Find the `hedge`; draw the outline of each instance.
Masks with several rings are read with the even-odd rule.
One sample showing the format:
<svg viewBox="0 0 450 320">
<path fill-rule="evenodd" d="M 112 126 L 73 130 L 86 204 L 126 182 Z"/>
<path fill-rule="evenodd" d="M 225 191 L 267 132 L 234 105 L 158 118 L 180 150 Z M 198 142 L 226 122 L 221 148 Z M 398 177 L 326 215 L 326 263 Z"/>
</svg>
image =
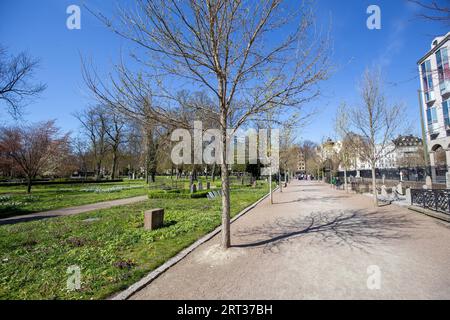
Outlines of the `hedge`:
<svg viewBox="0 0 450 320">
<path fill-rule="evenodd" d="M 59 180 L 55 181 L 49 180 L 40 180 L 32 181 L 32 185 L 34 186 L 39 185 L 57 185 L 78 184 L 93 184 L 110 183 L 114 183 L 123 182 L 123 179 L 116 179 L 112 180 L 65 180 L 63 181 Z M 26 186 L 28 182 L 0 182 L 0 186 Z"/>
<path fill-rule="evenodd" d="M 183 189 L 174 189 L 172 190 L 153 190 L 148 192 L 148 195 L 149 199 L 171 199 L 182 198 L 186 199 L 193 198 L 206 198 L 209 191 L 206 190 L 198 191 L 195 193 L 190 193 L 189 190 Z"/>
</svg>

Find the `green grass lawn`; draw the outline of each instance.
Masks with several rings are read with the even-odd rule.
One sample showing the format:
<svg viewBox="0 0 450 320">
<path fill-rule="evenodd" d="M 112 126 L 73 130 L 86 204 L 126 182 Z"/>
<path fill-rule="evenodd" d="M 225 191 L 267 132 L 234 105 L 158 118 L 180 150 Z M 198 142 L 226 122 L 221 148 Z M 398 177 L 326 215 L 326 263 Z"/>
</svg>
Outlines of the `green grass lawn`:
<svg viewBox="0 0 450 320">
<path fill-rule="evenodd" d="M 0 219 L 17 215 L 21 215 L 44 211 L 88 204 L 104 201 L 133 197 L 147 194 L 147 189 L 160 189 L 163 187 L 189 189 L 189 179 L 178 179 L 165 176 L 157 176 L 154 184 L 146 185 L 143 180 L 126 180 L 122 182 L 94 184 L 74 184 L 62 185 L 58 184 L 40 185 L 33 186 L 31 195 L 26 194 L 26 186 L 0 186 Z M 240 186 L 240 179 L 236 177 L 230 177 L 231 185 Z M 211 185 L 220 187 L 220 177 Z M 206 188 L 206 177 L 201 177 L 202 182 Z"/>
<path fill-rule="evenodd" d="M 220 198 L 212 200 L 203 199 L 153 199 L 146 202 L 76 215 L 31 222 L 0 226 L 0 299 L 98 299 L 105 298 L 135 282 L 205 234 L 211 231 L 220 224 Z M 233 216 L 268 192 L 268 187 L 266 183 L 255 188 L 232 189 L 231 206 Z M 165 209 L 165 227 L 152 231 L 144 231 L 143 226 L 143 210 L 160 207 Z M 66 282 L 68 277 L 67 268 L 74 265 L 81 267 L 82 286 L 80 291 L 67 291 Z M 83 221 L 89 218 L 94 218 L 99 220 Z"/>
<path fill-rule="evenodd" d="M 26 194 L 26 186 L 0 186 L 0 218 L 4 218 L 9 216 L 20 215 L 49 210 L 82 205 L 105 201 L 144 195 L 147 193 L 148 188 L 143 181 L 137 180 L 111 183 L 91 184 L 47 185 L 37 185 L 33 187 L 30 195 Z"/>
</svg>

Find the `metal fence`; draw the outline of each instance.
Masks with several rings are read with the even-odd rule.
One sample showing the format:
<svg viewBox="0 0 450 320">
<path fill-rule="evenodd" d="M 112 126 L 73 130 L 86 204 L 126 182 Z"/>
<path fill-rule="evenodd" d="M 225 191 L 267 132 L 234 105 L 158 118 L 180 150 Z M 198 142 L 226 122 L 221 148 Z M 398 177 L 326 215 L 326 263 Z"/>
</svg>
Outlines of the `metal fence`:
<svg viewBox="0 0 450 320">
<path fill-rule="evenodd" d="M 418 182 L 421 181 L 425 181 L 426 174 L 430 175 L 431 169 L 423 167 L 416 168 L 406 168 L 384 169 L 375 169 L 375 175 L 377 179 L 381 179 L 392 180 L 400 180 L 400 176 L 402 175 L 402 181 L 414 181 Z M 372 171 L 369 169 L 363 169 L 358 171 L 361 178 L 372 178 Z M 350 170 L 346 173 L 348 177 L 352 176 L 353 178 L 357 176 L 357 170 Z M 436 168 L 437 175 L 440 176 L 442 170 L 438 170 L 438 168 Z M 343 177 L 344 173 L 340 170 L 338 173 L 339 176 Z M 443 175 L 445 177 L 445 171 Z"/>
<path fill-rule="evenodd" d="M 450 214 L 450 190 L 433 190 L 415 189 L 411 189 L 411 204 L 435 211 L 440 212 L 447 214 Z"/>
</svg>

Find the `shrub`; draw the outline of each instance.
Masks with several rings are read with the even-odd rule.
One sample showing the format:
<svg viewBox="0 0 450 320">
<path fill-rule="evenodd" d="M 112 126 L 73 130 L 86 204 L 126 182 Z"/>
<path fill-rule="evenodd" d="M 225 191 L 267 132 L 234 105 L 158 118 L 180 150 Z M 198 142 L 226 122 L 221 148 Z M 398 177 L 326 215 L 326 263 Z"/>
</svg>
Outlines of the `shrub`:
<svg viewBox="0 0 450 320">
<path fill-rule="evenodd" d="M 148 195 L 149 199 L 177 199 L 182 198 L 186 199 L 191 198 L 206 198 L 208 193 L 206 190 L 198 191 L 195 193 L 191 194 L 189 190 L 185 189 L 174 189 L 172 190 L 153 190 L 149 191 Z"/>
<path fill-rule="evenodd" d="M 206 198 L 209 191 L 201 190 L 203 191 L 197 191 L 196 193 L 190 194 L 190 198 Z"/>
</svg>

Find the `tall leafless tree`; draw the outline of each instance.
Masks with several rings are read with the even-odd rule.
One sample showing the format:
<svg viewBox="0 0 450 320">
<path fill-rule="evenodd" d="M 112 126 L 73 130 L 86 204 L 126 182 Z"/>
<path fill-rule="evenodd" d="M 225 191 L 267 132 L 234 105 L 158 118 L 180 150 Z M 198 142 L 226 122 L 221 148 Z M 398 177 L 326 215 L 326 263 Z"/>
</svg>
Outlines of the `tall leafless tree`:
<svg viewBox="0 0 450 320">
<path fill-rule="evenodd" d="M 309 173 L 309 174 L 313 174 L 316 175 L 317 173 L 313 168 L 309 168 L 309 164 L 315 163 L 314 159 L 316 158 L 317 148 L 317 143 L 314 142 L 309 140 L 305 140 L 300 143 L 300 150 L 302 154 L 305 164 L 305 171 Z"/>
<path fill-rule="evenodd" d="M 108 149 L 108 145 L 107 141 L 108 137 L 107 130 L 108 125 L 107 112 L 104 106 L 92 106 L 80 112 L 75 113 L 74 116 L 79 120 L 84 131 L 87 137 L 90 141 L 95 162 L 95 171 L 96 179 L 99 180 L 102 174 L 102 165 Z"/>
<path fill-rule="evenodd" d="M 139 0 L 134 8 L 121 8 L 118 19 L 110 19 L 100 14 L 95 14 L 116 33 L 136 44 L 145 54 L 145 58 L 137 58 L 146 68 L 147 78 L 143 81 L 131 73 L 121 73 L 127 84 L 116 87 L 121 90 L 129 86 L 153 85 L 158 91 L 153 90 L 153 101 L 152 116 L 162 123 L 177 124 L 179 117 L 173 117 L 173 111 L 170 107 L 176 100 L 174 89 L 185 83 L 207 92 L 215 102 L 215 108 L 200 107 L 202 111 L 218 119 L 222 137 L 221 163 L 222 187 L 222 248 L 230 247 L 230 200 L 229 175 L 226 161 L 227 147 L 227 128 L 236 129 L 267 111 L 286 112 L 291 108 L 297 109 L 319 94 L 316 85 L 322 80 L 326 79 L 329 72 L 328 39 L 315 32 L 314 18 L 309 6 L 280 0 L 262 0 L 249 3 L 241 0 L 195 0 L 184 2 L 173 0 Z M 232 114 L 237 115 L 231 121 Z M 186 122 L 179 121 L 181 126 Z"/>
<path fill-rule="evenodd" d="M 375 169 L 377 161 L 387 154 L 389 150 L 393 151 L 393 148 L 386 148 L 390 145 L 397 134 L 406 129 L 407 123 L 403 113 L 404 107 L 400 104 L 388 104 L 383 91 L 381 72 L 377 70 L 371 70 L 367 69 L 364 73 L 360 87 L 361 103 L 352 107 L 347 106 L 341 111 L 348 113 L 344 117 L 347 119 L 348 123 L 340 128 L 352 142 L 354 149 L 359 150 L 361 159 L 368 162 L 371 165 L 372 177 L 373 201 L 375 206 L 378 206 Z M 364 144 L 363 148 L 359 147 Z"/>
<path fill-rule="evenodd" d="M 41 83 L 33 83 L 33 76 L 36 69 L 39 65 L 39 60 L 31 58 L 27 53 L 23 52 L 15 56 L 9 56 L 4 48 L 0 44 L 0 100 L 5 102 L 11 115 L 16 118 L 20 115 L 21 108 L 25 105 L 28 99 L 38 96 L 41 92 L 45 90 L 46 85 Z"/>
<path fill-rule="evenodd" d="M 110 147 L 112 159 L 111 168 L 111 179 L 115 179 L 116 175 L 119 158 L 120 148 L 124 141 L 125 136 L 124 132 L 126 128 L 126 122 L 123 116 L 115 112 L 108 112 L 109 110 L 104 110 L 107 112 L 106 116 L 106 124 L 105 129 L 107 136 L 107 143 Z"/>
</svg>

